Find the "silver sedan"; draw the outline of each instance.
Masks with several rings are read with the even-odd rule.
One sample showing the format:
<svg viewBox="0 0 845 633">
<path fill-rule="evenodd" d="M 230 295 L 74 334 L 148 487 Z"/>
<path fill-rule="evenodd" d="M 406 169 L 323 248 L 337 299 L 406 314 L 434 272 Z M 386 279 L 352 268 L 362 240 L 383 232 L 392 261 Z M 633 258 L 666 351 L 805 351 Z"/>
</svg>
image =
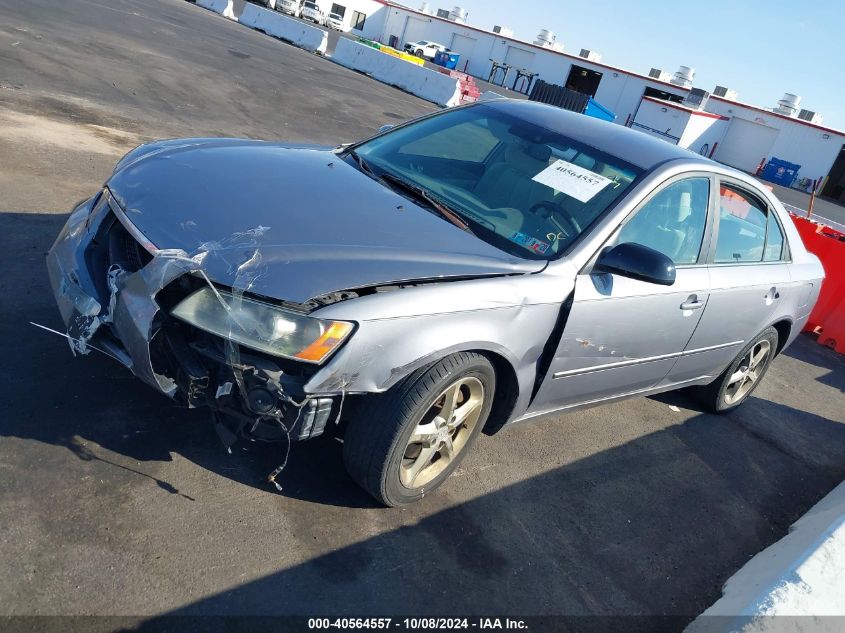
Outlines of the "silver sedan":
<svg viewBox="0 0 845 633">
<path fill-rule="evenodd" d="M 773 359 L 799 334 L 816 300 L 824 274 L 818 259 L 807 251 L 779 201 L 751 177 L 635 131 L 541 104 L 499 100 L 444 111 L 403 124 L 357 144 L 323 147 L 231 139 L 183 139 L 144 144 L 123 158 L 102 190 L 74 210 L 47 258 L 52 285 L 72 349 L 81 354 L 94 349 L 112 356 L 156 390 L 190 407 L 207 407 L 226 445 L 242 437 L 289 442 L 331 432 L 343 438 L 345 462 L 351 477 L 385 505 L 406 505 L 438 487 L 458 465 L 480 432 L 619 399 L 690 387 L 708 409 L 726 411 L 740 405 L 760 382 Z"/>
</svg>

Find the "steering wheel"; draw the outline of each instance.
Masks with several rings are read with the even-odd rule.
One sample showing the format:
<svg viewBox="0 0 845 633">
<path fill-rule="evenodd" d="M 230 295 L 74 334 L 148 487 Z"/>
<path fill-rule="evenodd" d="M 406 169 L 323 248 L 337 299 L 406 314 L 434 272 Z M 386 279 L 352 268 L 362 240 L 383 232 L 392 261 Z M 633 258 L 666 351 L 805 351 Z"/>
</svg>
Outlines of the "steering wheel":
<svg viewBox="0 0 845 633">
<path fill-rule="evenodd" d="M 552 213 L 556 213 L 560 218 L 566 222 L 573 231 L 572 235 L 576 235 L 582 232 L 580 225 L 574 217 L 560 205 L 549 201 L 540 201 L 530 207 L 528 211 L 536 214 L 541 208 L 548 208 Z"/>
</svg>

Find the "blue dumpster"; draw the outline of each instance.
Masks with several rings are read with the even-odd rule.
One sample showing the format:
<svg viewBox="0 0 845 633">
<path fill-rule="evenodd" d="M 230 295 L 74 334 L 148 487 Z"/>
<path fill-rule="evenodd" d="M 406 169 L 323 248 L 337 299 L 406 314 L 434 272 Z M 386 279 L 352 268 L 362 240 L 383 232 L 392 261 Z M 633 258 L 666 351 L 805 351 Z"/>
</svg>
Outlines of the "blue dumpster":
<svg viewBox="0 0 845 633">
<path fill-rule="evenodd" d="M 456 70 L 458 62 L 460 58 L 460 54 L 457 54 L 450 51 L 439 51 L 435 54 L 434 63 L 450 70 Z"/>
<path fill-rule="evenodd" d="M 762 178 L 766 180 L 786 187 L 790 187 L 794 181 L 801 166 L 773 157 L 765 166 L 762 173 Z"/>
<path fill-rule="evenodd" d="M 615 120 L 616 115 L 591 97 L 590 97 L 583 112 L 583 114 L 611 122 Z"/>
</svg>

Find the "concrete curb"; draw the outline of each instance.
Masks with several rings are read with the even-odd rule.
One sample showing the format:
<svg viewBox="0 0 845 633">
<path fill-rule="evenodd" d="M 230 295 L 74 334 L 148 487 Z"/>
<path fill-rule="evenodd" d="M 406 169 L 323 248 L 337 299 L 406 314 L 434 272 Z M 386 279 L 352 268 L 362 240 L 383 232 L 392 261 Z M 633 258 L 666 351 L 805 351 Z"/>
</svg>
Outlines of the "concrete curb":
<svg viewBox="0 0 845 633">
<path fill-rule="evenodd" d="M 842 620 L 819 621 L 820 616 L 845 616 L 845 482 L 843 482 L 791 526 L 789 534 L 755 556 L 725 583 L 722 597 L 690 624 L 684 633 L 719 633 L 738 631 L 745 633 L 784 631 L 800 632 L 839 631 Z"/>
<path fill-rule="evenodd" d="M 260 31 L 277 38 L 281 39 L 307 51 L 324 55 L 326 54 L 328 43 L 328 32 L 322 29 L 304 24 L 275 11 L 262 8 L 253 4 L 246 4 L 239 19 L 241 24 Z"/>
<path fill-rule="evenodd" d="M 340 38 L 331 59 L 341 65 L 364 73 L 379 81 L 399 88 L 405 91 L 442 106 L 451 107 L 459 104 L 461 96 L 459 81 L 446 74 L 436 72 L 424 67 L 409 63 L 399 58 L 385 54 L 371 47 L 347 38 Z"/>
<path fill-rule="evenodd" d="M 229 19 L 236 21 L 238 21 L 234 14 L 233 0 L 196 0 L 196 5 L 220 14 Z"/>
</svg>

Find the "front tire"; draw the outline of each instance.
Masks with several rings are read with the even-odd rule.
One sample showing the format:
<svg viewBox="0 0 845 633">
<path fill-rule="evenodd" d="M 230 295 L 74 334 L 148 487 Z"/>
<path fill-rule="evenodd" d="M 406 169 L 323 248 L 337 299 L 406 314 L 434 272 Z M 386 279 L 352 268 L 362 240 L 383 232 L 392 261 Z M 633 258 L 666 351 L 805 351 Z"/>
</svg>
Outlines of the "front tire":
<svg viewBox="0 0 845 633">
<path fill-rule="evenodd" d="M 698 388 L 694 393 L 701 403 L 710 411 L 716 413 L 725 413 L 739 407 L 758 386 L 768 369 L 776 353 L 779 337 L 777 330 L 773 327 L 768 327 L 743 348 L 728 368 L 711 384 Z"/>
<path fill-rule="evenodd" d="M 462 352 L 447 357 L 430 367 L 419 370 L 384 394 L 370 396 L 356 416 L 350 421 L 344 437 L 344 459 L 349 476 L 381 503 L 393 507 L 413 503 L 440 486 L 462 461 L 483 427 L 489 415 L 495 389 L 495 371 L 489 360 L 479 353 Z"/>
</svg>

